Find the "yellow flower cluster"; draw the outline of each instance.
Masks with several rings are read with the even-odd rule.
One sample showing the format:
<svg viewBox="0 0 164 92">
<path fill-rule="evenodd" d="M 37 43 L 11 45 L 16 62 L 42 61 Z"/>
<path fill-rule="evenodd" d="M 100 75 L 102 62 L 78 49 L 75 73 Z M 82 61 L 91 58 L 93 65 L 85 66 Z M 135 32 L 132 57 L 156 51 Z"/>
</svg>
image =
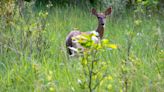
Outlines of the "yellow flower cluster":
<svg viewBox="0 0 164 92">
<path fill-rule="evenodd" d="M 86 48 L 91 48 L 99 50 L 100 49 L 106 48 L 117 49 L 117 45 L 113 44 L 110 44 L 108 39 L 102 39 L 100 42 L 99 39 L 96 34 L 92 33 L 94 34 L 87 35 L 89 34 L 85 34 L 79 35 L 77 36 L 72 38 L 74 42 L 75 42 L 79 43 Z"/>
</svg>

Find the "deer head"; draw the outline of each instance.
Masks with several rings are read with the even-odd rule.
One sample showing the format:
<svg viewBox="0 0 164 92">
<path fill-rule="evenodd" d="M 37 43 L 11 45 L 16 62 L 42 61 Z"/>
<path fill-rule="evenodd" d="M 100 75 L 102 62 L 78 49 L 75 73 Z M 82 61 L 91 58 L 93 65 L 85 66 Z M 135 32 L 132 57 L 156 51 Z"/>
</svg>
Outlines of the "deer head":
<svg viewBox="0 0 164 92">
<path fill-rule="evenodd" d="M 102 39 L 104 31 L 104 27 L 106 18 L 107 15 L 111 14 L 112 10 L 112 9 L 110 6 L 106 11 L 101 13 L 97 13 L 96 9 L 94 7 L 92 10 L 92 14 L 96 16 L 98 20 L 98 26 L 96 30 L 99 34 L 101 39 Z"/>
</svg>

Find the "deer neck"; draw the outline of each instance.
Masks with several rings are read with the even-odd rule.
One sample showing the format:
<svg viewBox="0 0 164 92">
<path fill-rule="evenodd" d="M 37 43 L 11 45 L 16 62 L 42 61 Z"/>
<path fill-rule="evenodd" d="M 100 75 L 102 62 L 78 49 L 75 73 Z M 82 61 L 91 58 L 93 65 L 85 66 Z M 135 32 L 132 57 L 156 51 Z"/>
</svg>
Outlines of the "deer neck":
<svg viewBox="0 0 164 92">
<path fill-rule="evenodd" d="M 98 32 L 100 37 L 100 39 L 102 39 L 104 32 L 104 26 L 100 24 L 99 23 L 97 30 L 96 28 L 96 32 Z"/>
</svg>

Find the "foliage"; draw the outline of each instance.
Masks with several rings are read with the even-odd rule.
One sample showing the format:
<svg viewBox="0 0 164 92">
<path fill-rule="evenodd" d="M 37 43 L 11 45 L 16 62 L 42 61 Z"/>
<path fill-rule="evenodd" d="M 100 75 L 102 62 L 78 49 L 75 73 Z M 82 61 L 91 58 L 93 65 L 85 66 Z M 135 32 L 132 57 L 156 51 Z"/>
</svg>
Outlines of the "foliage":
<svg viewBox="0 0 164 92">
<path fill-rule="evenodd" d="M 50 41 L 46 40 L 48 36 L 47 35 L 47 29 L 48 23 L 45 21 L 47 21 L 48 11 L 46 10 L 42 10 L 38 13 L 34 11 L 33 12 L 34 2 L 29 3 L 25 2 L 21 2 L 15 3 L 14 1 L 10 0 L 6 3 L 2 4 L 1 11 L 2 11 L 0 17 L 0 46 L 0 55 L 0 65 L 4 65 L 5 69 L 10 69 L 10 67 L 12 72 L 11 72 L 7 70 L 1 71 L 4 74 L 0 76 L 4 76 L 4 79 L 8 78 L 7 77 L 11 78 L 8 83 L 3 82 L 1 86 L 2 87 L 4 88 L 0 90 L 1 91 L 10 91 L 10 87 L 12 89 L 18 85 L 20 85 L 25 81 L 29 83 L 29 88 L 32 84 L 31 83 L 33 82 L 35 89 L 35 91 L 41 91 L 41 87 L 39 87 L 44 85 L 43 89 L 45 90 L 49 90 L 53 91 L 54 89 L 54 85 L 52 82 L 52 72 L 48 70 L 46 70 L 43 74 L 42 72 L 40 64 L 36 61 L 34 60 L 36 57 L 42 61 L 44 61 L 44 58 L 42 58 L 43 55 L 46 56 L 47 50 L 44 50 L 49 47 Z M 25 72 L 21 75 L 17 75 L 17 72 L 21 69 L 23 69 L 27 72 Z M 5 59 L 6 55 L 15 57 L 13 58 L 15 59 L 11 58 L 6 60 L 7 59 Z M 25 76 L 30 80 L 22 79 Z M 28 72 L 31 72 L 30 77 L 28 76 Z M 35 81 L 32 80 L 33 76 L 35 76 Z M 11 73 L 9 75 L 5 75 L 7 74 L 5 72 Z M 18 89 L 23 91 L 25 89 Z M 18 62 L 19 60 L 24 62 Z M 32 88 L 31 88 L 27 90 L 32 90 Z M 22 66 L 27 66 L 26 68 Z M 8 65 L 9 63 L 9 67 L 7 67 Z M 44 78 L 44 82 L 42 78 Z M 29 62 L 30 60 L 30 63 L 26 63 Z"/>
<path fill-rule="evenodd" d="M 93 75 L 92 80 L 92 90 L 97 82 L 99 86 L 96 86 L 95 91 L 100 92 L 123 92 L 127 91 L 132 92 L 161 92 L 164 90 L 163 85 L 164 66 L 163 62 L 164 54 L 164 31 L 163 33 L 164 25 L 164 20 L 162 14 L 155 13 L 150 16 L 145 16 L 145 12 L 136 11 L 132 12 L 126 11 L 121 13 L 122 17 L 118 16 L 110 17 L 106 24 L 104 37 L 111 40 L 109 43 L 116 43 L 118 48 L 116 50 L 112 50 L 105 48 L 98 48 L 94 59 L 94 50 L 89 51 L 92 48 L 96 48 L 98 46 L 87 45 L 86 46 L 89 50 L 86 57 L 76 58 L 67 58 L 65 43 L 65 37 L 74 26 L 82 31 L 88 31 L 96 29 L 97 20 L 91 14 L 78 7 L 73 6 L 57 7 L 49 8 L 53 5 L 45 5 L 49 9 L 40 10 L 34 7 L 34 2 L 24 2 L 24 4 L 16 2 L 13 0 L 3 0 L 5 3 L 1 3 L 0 8 L 0 46 L 0 92 L 38 92 L 42 91 L 43 92 L 84 92 L 88 91 L 88 86 L 89 78 L 84 73 L 89 73 L 86 64 L 91 65 L 93 60 L 98 61 L 94 65 L 94 70 L 97 74 Z M 85 63 L 86 59 L 88 59 L 89 63 Z M 103 41 L 108 43 L 107 39 Z M 104 47 L 99 44 L 98 47 Z M 7 1 L 13 1 L 7 3 Z M 114 12 L 118 12 L 115 9 Z M 90 43 L 90 40 L 86 42 Z"/>
<path fill-rule="evenodd" d="M 84 77 L 82 79 L 78 79 L 79 83 L 81 86 L 81 88 L 88 88 L 89 91 L 92 92 L 101 84 L 102 86 L 102 81 L 104 81 L 106 79 L 110 81 L 113 78 L 107 73 L 109 70 L 107 63 L 106 65 L 107 61 L 101 61 L 99 58 L 100 51 L 102 53 L 106 50 L 108 49 L 109 51 L 117 48 L 117 46 L 113 44 L 109 44 L 109 41 L 106 39 L 101 40 L 100 42 L 97 42 L 93 39 L 98 39 L 94 33 L 90 33 L 92 34 L 82 34 L 78 36 L 73 38 L 76 42 L 80 43 L 85 49 L 81 58 L 80 57 L 81 64 L 83 67 Z"/>
<path fill-rule="evenodd" d="M 115 15 L 113 16 L 119 16 L 124 13 L 126 9 L 134 10 L 138 10 L 139 8 L 145 11 L 148 11 L 149 13 L 153 12 L 158 9 L 158 10 L 161 9 L 164 4 L 162 1 L 163 0 L 36 0 L 36 4 L 37 6 L 40 5 L 45 4 L 45 5 L 51 2 L 55 6 L 61 6 L 59 7 L 72 6 L 81 7 L 83 9 L 91 9 L 89 8 L 94 7 L 102 9 L 107 7 L 112 6 L 113 10 L 114 10 L 113 14 Z"/>
<path fill-rule="evenodd" d="M 30 57 L 33 51 L 35 52 L 36 51 L 38 52 L 38 56 L 42 51 L 40 50 L 45 49 L 41 46 L 47 47 L 48 45 L 46 40 L 46 36 L 42 36 L 46 33 L 46 27 L 47 25 L 46 20 L 48 13 L 47 11 L 40 11 L 39 14 L 35 14 L 33 11 L 32 13 L 33 3 L 25 3 L 25 5 L 23 6 L 19 6 L 13 2 L 12 1 L 7 3 L 3 6 L 6 7 L 3 9 L 2 7 L 3 13 L 1 16 L 1 28 L 0 32 L 2 33 L 1 36 L 1 42 L 2 46 L 5 46 L 2 48 L 10 49 L 12 53 L 12 51 L 18 54 L 24 54 L 24 49 L 30 49 L 28 52 L 30 54 L 28 54 Z M 20 43 L 19 41 L 12 41 L 12 39 L 20 39 Z M 17 47 L 11 47 L 9 46 L 14 46 L 14 44 L 16 45 L 20 45 Z M 32 49 L 35 45 L 36 49 Z M 33 17 L 33 19 L 30 19 L 30 17 Z M 20 38 L 17 37 L 21 36 L 20 37 Z M 1 49 L 3 50 L 5 49 Z"/>
</svg>

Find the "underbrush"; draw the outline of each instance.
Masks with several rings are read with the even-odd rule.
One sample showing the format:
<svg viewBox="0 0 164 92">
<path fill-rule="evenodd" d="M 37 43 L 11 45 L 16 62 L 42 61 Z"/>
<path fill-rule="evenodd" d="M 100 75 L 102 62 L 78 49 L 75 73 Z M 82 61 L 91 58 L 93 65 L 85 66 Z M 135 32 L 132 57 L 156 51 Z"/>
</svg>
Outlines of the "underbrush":
<svg viewBox="0 0 164 92">
<path fill-rule="evenodd" d="M 69 32 L 75 28 L 81 31 L 91 31 L 96 29 L 97 25 L 96 17 L 78 8 L 66 7 L 68 8 L 60 8 L 58 7 L 40 11 L 33 11 L 27 3 L 27 8 L 25 8 L 25 12 L 23 12 L 21 16 L 17 6 L 10 16 L 7 11 L 1 15 L 0 23 L 0 72 L 0 91 L 5 92 L 23 92 L 35 91 L 38 92 L 42 91 L 45 92 L 50 91 L 65 92 L 65 91 L 69 92 L 73 91 L 78 92 L 89 91 L 86 86 L 82 86 L 81 80 L 85 79 L 85 76 L 83 76 L 83 68 L 81 64 L 80 59 L 77 57 L 68 58 L 66 51 L 65 44 L 65 40 L 66 36 Z M 154 92 L 162 92 L 164 83 L 163 77 L 164 69 L 163 63 L 164 59 L 164 19 L 160 15 L 140 16 L 133 16 L 136 14 L 130 14 L 127 12 L 121 17 L 117 18 L 111 15 L 107 19 L 105 30 L 104 38 L 108 39 L 110 43 L 116 44 L 119 47 L 115 50 L 106 50 L 99 53 L 97 57 L 101 62 L 105 62 L 105 66 L 108 71 L 107 72 L 108 76 L 104 78 L 95 90 L 99 92 L 104 92 L 108 91 L 117 92 L 139 92 L 143 91 Z M 104 72 L 100 71 L 100 76 Z"/>
</svg>

